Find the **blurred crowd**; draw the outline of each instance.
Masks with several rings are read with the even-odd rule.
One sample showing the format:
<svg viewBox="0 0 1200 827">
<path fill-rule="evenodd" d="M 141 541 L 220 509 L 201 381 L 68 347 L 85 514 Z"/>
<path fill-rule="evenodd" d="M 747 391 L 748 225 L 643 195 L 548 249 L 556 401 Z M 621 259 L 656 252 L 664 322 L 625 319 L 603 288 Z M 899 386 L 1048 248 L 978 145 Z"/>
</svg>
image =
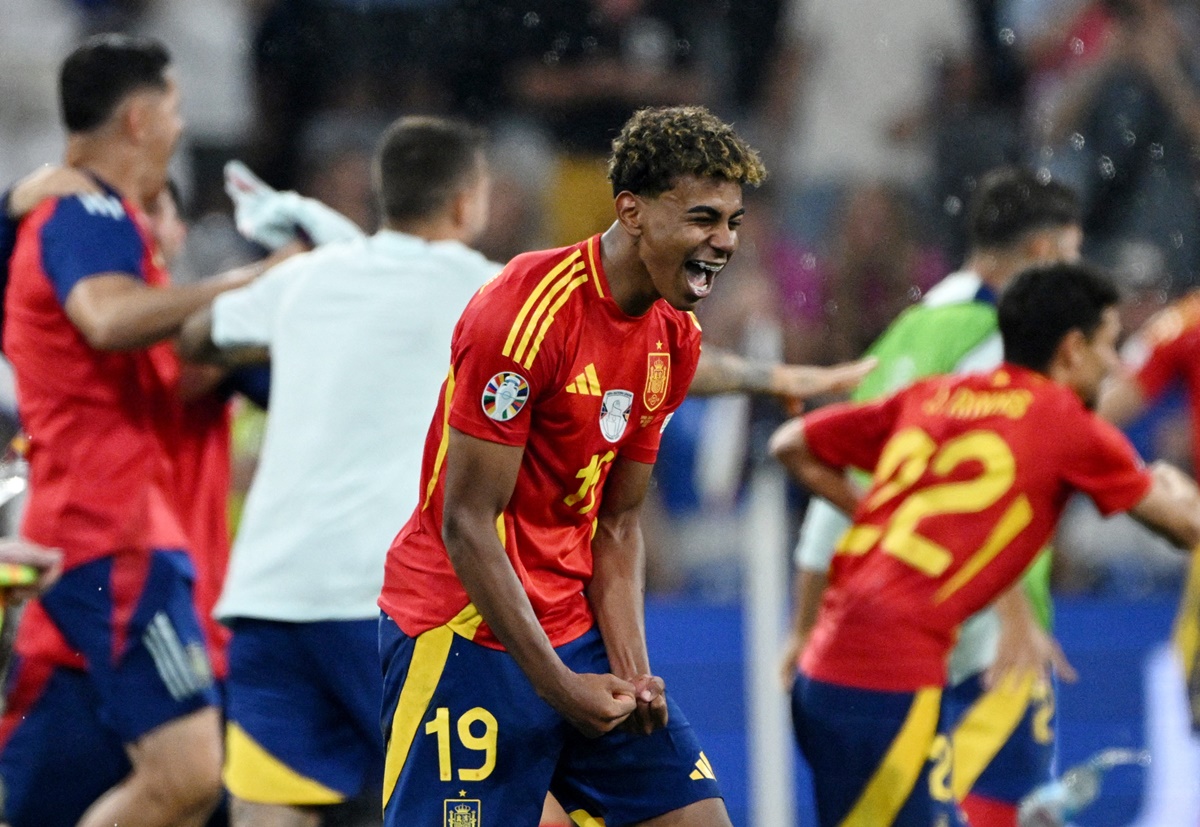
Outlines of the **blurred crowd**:
<svg viewBox="0 0 1200 827">
<path fill-rule="evenodd" d="M 369 160 L 382 127 L 400 113 L 463 114 L 490 129 L 497 181 L 483 253 L 502 262 L 519 251 L 575 241 L 610 224 L 612 207 L 602 161 L 618 128 L 639 105 L 698 102 L 733 122 L 760 150 L 772 177 L 749 199 L 741 251 L 700 313 L 707 342 L 800 362 L 828 364 L 858 356 L 895 316 L 962 261 L 964 209 L 982 172 L 1002 162 L 1022 162 L 1077 189 L 1085 205 L 1085 257 L 1114 270 L 1126 291 L 1126 328 L 1131 330 L 1171 300 L 1200 285 L 1200 11 L 1194 3 L 1162 0 L 317 0 L 7 0 L 0 35 L 0 174 L 5 184 L 62 153 L 53 82 L 61 57 L 86 33 L 116 30 L 154 35 L 169 45 L 184 83 L 185 146 L 175 161 L 193 231 L 175 277 L 220 272 L 252 255 L 233 227 L 219 172 L 227 159 L 242 158 L 271 185 L 319 198 L 369 230 L 375 227 Z M 738 590 L 738 518 L 747 475 L 761 458 L 763 437 L 787 413 L 772 401 L 690 400 L 666 434 L 651 522 L 652 584 L 661 591 L 688 589 L 729 596 Z M 1081 509 L 1060 533 L 1058 584 L 1064 590 L 1175 588 L 1182 564 L 1132 529 L 1103 523 Z M 1131 427 L 1144 453 L 1191 466 L 1188 418 L 1176 393 Z M 1107 552 L 1132 545 L 1145 548 L 1136 567 L 1114 568 Z M 240 454 L 252 456 L 257 423 L 246 419 L 238 428 Z"/>
</svg>

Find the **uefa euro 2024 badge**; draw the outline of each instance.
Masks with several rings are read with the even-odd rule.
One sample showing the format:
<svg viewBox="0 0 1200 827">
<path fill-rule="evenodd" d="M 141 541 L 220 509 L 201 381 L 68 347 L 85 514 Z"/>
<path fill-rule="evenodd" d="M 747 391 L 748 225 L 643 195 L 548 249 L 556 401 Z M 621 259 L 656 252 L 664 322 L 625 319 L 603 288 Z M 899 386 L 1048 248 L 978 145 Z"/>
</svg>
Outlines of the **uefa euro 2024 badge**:
<svg viewBox="0 0 1200 827">
<path fill-rule="evenodd" d="M 634 395 L 631 391 L 623 390 L 610 390 L 605 393 L 602 399 L 599 422 L 601 431 L 605 439 L 611 443 L 617 442 L 624 434 L 630 414 Z"/>
<path fill-rule="evenodd" d="M 481 400 L 482 408 L 486 416 L 495 421 L 505 422 L 516 416 L 525 405 L 529 395 L 529 385 L 523 376 L 512 372 L 502 372 L 493 376 L 486 385 Z"/>
</svg>

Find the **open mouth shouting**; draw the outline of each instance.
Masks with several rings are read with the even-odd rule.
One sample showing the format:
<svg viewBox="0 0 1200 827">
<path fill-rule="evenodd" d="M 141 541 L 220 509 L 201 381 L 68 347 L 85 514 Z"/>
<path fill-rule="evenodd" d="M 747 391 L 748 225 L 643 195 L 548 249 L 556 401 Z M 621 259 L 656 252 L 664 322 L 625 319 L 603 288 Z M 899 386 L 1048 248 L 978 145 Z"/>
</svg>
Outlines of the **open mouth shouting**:
<svg viewBox="0 0 1200 827">
<path fill-rule="evenodd" d="M 712 262 L 695 259 L 685 262 L 684 268 L 689 288 L 696 299 L 705 298 L 711 291 L 715 277 L 723 268 L 726 262 Z"/>
</svg>

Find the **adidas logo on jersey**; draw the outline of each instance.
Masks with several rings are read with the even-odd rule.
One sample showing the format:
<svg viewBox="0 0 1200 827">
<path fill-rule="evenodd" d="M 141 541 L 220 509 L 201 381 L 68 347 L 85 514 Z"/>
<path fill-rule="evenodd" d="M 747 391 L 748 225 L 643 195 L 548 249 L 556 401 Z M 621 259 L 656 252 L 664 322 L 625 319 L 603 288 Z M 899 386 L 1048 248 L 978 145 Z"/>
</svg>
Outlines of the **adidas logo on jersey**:
<svg viewBox="0 0 1200 827">
<path fill-rule="evenodd" d="M 109 217 L 115 219 L 120 219 L 126 214 L 119 199 L 114 196 L 106 194 L 82 194 L 77 197 L 86 212 L 92 215 Z"/>
<path fill-rule="evenodd" d="M 695 765 L 695 769 L 690 773 L 689 778 L 693 780 L 701 780 L 703 779 L 716 780 L 714 772 L 705 754 L 701 751 L 699 759 Z"/>
<path fill-rule="evenodd" d="M 571 393 L 594 396 L 601 396 L 602 392 L 594 364 L 590 362 L 582 372 L 570 383 L 566 387 L 566 392 Z"/>
</svg>

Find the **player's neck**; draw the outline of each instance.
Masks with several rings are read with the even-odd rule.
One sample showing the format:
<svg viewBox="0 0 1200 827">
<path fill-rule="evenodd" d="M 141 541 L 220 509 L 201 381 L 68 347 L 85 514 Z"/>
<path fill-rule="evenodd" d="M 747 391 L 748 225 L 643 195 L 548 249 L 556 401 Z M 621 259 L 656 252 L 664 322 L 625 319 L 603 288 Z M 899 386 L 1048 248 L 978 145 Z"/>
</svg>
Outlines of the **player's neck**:
<svg viewBox="0 0 1200 827">
<path fill-rule="evenodd" d="M 465 232 L 464 228 L 447 215 L 427 218 L 406 220 L 386 219 L 382 222 L 383 228 L 417 237 L 430 242 L 451 240 L 466 243 Z"/>
<path fill-rule="evenodd" d="M 619 223 L 615 223 L 602 234 L 600 242 L 601 262 L 612 299 L 625 314 L 631 317 L 639 317 L 645 314 L 659 297 L 652 284 L 650 276 L 638 255 L 637 248 L 633 240 L 621 227 Z"/>
<path fill-rule="evenodd" d="M 104 183 L 116 190 L 121 196 L 135 203 L 140 203 L 146 177 L 143 163 L 132 149 L 100 137 L 89 135 L 71 135 L 68 140 L 66 162 L 69 166 L 86 170 L 92 173 Z"/>
<path fill-rule="evenodd" d="M 1028 260 L 1023 257 L 1000 250 L 983 250 L 972 253 L 964 264 L 962 269 L 977 274 L 982 282 L 998 293 L 1003 290 L 1017 273 L 1029 266 Z"/>
</svg>

